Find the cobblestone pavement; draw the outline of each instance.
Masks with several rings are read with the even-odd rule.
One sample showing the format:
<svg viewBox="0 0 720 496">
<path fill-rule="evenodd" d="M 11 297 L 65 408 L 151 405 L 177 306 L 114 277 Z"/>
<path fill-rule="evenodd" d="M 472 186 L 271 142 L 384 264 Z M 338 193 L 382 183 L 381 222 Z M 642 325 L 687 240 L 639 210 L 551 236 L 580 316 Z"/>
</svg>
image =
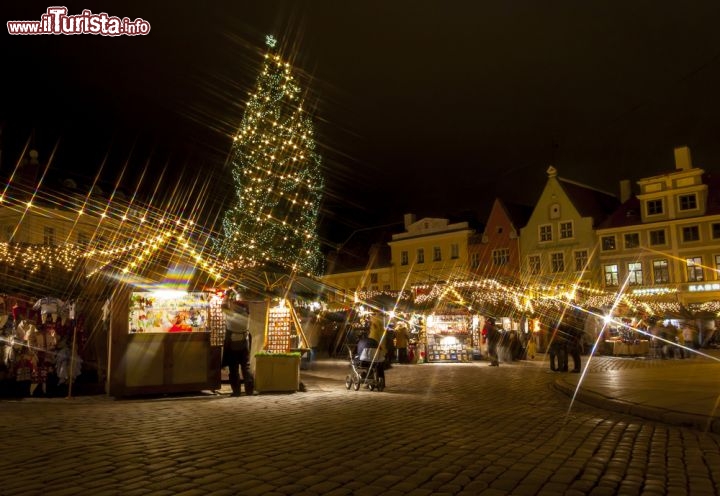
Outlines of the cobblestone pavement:
<svg viewBox="0 0 720 496">
<path fill-rule="evenodd" d="M 0 430 L 5 448 L 0 459 L 0 494 L 5 495 L 355 495 L 691 495 L 720 495 L 720 435 L 644 420 L 574 402 L 552 386 L 558 374 L 550 372 L 542 360 L 517 362 L 489 368 L 486 363 L 395 366 L 387 372 L 388 388 L 383 392 L 345 390 L 343 379 L 348 366 L 340 360 L 321 360 L 302 376 L 307 392 L 235 398 L 220 394 L 117 400 L 102 396 L 1 401 L 2 419 Z M 592 361 L 594 367 L 660 367 L 656 362 L 601 357 Z"/>
</svg>

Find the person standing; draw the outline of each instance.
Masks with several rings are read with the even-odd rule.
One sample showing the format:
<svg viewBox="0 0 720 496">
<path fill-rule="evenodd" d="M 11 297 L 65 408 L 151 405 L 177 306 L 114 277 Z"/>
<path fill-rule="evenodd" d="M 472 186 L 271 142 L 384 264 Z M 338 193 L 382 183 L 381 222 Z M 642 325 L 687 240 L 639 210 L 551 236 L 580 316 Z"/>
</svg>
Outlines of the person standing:
<svg viewBox="0 0 720 496">
<path fill-rule="evenodd" d="M 485 334 L 487 339 L 488 349 L 488 354 L 490 361 L 490 366 L 499 366 L 498 351 L 498 347 L 501 336 L 499 331 L 495 325 L 494 319 L 488 318 L 486 323 Z"/>
<path fill-rule="evenodd" d="M 236 397 L 241 395 L 241 373 L 246 395 L 252 395 L 254 391 L 254 380 L 250 372 L 249 362 L 252 338 L 248 330 L 249 321 L 247 308 L 229 301 L 223 308 L 223 312 L 226 322 L 226 332 L 223 349 L 222 366 L 229 367 L 229 380 L 232 391 L 231 395 Z"/>
<path fill-rule="evenodd" d="M 582 339 L 583 331 L 579 327 L 579 323 L 572 321 L 567 324 L 566 330 L 568 338 L 568 345 L 567 343 L 568 353 L 573 361 L 573 368 L 570 372 L 577 373 L 581 372 L 581 357 Z"/>
<path fill-rule="evenodd" d="M 396 325 L 395 334 L 395 345 L 397 350 L 398 356 L 398 363 L 403 364 L 408 363 L 408 356 L 409 334 L 407 326 L 404 322 L 401 322 Z"/>
</svg>

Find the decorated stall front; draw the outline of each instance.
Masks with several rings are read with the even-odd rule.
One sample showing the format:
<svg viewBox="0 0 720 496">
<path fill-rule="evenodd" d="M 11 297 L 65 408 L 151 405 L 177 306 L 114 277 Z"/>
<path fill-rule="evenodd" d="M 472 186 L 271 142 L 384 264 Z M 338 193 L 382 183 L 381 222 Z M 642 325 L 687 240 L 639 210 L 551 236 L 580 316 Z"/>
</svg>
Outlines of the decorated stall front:
<svg viewBox="0 0 720 496">
<path fill-rule="evenodd" d="M 115 397 L 152 394 L 190 392 L 220 389 L 221 351 L 225 327 L 224 318 L 221 310 L 222 298 L 213 292 L 197 291 L 184 291 L 160 289 L 143 291 L 119 290 L 108 300 L 109 352 L 108 393 Z"/>
<path fill-rule="evenodd" d="M 425 326 L 427 345 L 427 361 L 431 363 L 436 362 L 465 362 L 473 360 L 473 347 L 471 330 L 472 320 L 470 315 L 464 312 L 462 313 L 432 314 L 427 316 L 425 320 Z"/>
<path fill-rule="evenodd" d="M 299 390 L 300 384 L 300 365 L 302 357 L 310 352 L 307 340 L 293 305 L 287 299 L 281 299 L 266 305 L 263 346 L 263 350 L 254 355 L 254 364 L 255 388 L 259 393 L 270 392 L 294 392 Z"/>
</svg>

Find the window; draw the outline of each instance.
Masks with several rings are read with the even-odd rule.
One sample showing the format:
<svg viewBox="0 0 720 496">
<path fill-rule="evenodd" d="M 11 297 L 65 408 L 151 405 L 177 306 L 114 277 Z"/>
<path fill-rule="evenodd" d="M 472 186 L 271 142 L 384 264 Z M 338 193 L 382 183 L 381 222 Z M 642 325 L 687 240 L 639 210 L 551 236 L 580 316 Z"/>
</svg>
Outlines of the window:
<svg viewBox="0 0 720 496">
<path fill-rule="evenodd" d="M 647 208 L 647 215 L 658 215 L 663 214 L 663 203 L 662 199 L 658 199 L 654 200 L 648 200 L 646 204 Z"/>
<path fill-rule="evenodd" d="M 417 248 L 417 263 L 424 263 L 424 250 L 423 248 L 419 248 L 418 250 Z"/>
<path fill-rule="evenodd" d="M 639 247 L 640 244 L 639 239 L 639 233 L 630 233 L 624 235 L 625 249 L 631 249 Z"/>
<path fill-rule="evenodd" d="M 55 233 L 54 228 L 50 227 L 44 227 L 43 239 L 43 243 L 46 245 L 54 245 L 55 243 Z"/>
<path fill-rule="evenodd" d="M 454 243 L 452 244 L 451 245 L 451 259 L 458 259 L 459 257 L 459 244 L 455 243 Z"/>
<path fill-rule="evenodd" d="M 471 267 L 474 268 L 478 268 L 480 265 L 480 257 L 479 253 L 472 253 L 471 256 Z"/>
<path fill-rule="evenodd" d="M 574 255 L 575 259 L 575 271 L 579 272 L 584 271 L 588 263 L 588 254 L 587 250 L 582 250 L 580 251 L 576 251 Z"/>
<path fill-rule="evenodd" d="M 653 260 L 653 280 L 655 284 L 664 284 L 670 282 L 669 273 L 668 260 L 666 259 Z"/>
<path fill-rule="evenodd" d="M 493 265 L 498 266 L 507 265 L 509 262 L 509 249 L 505 248 L 506 249 L 501 249 L 493 250 L 492 254 L 493 260 Z"/>
<path fill-rule="evenodd" d="M 716 279 L 720 279 L 720 255 L 715 255 L 714 260 L 715 258 L 715 263 Z"/>
<path fill-rule="evenodd" d="M 573 224 L 570 220 L 569 222 L 561 222 L 560 225 L 560 239 L 566 239 L 573 238 Z"/>
<path fill-rule="evenodd" d="M 703 274 L 702 261 L 701 257 L 686 258 L 687 270 L 688 282 L 698 282 L 704 280 Z"/>
<path fill-rule="evenodd" d="M 439 247 L 434 247 L 433 250 L 433 261 L 440 261 L 442 260 L 441 253 L 441 248 Z"/>
<path fill-rule="evenodd" d="M 642 264 L 639 262 L 632 262 L 628 264 L 628 285 L 642 285 L 643 283 Z"/>
<path fill-rule="evenodd" d="M 716 239 L 720 238 L 720 223 L 714 223 L 711 226 L 712 239 Z"/>
<path fill-rule="evenodd" d="M 601 239 L 601 249 L 604 251 L 615 250 L 616 248 L 616 243 L 615 236 L 603 236 Z"/>
<path fill-rule="evenodd" d="M 384 286 L 383 284 L 383 290 L 388 291 L 391 289 L 391 288 L 389 284 L 385 284 Z"/>
<path fill-rule="evenodd" d="M 370 276 L 371 283 L 376 284 L 378 283 L 378 274 L 376 273 L 371 273 Z"/>
<path fill-rule="evenodd" d="M 498 234 L 502 234 L 503 232 L 503 228 L 502 226 L 498 226 L 497 228 L 496 226 L 496 233 Z"/>
<path fill-rule="evenodd" d="M 565 269 L 564 264 L 564 254 L 561 252 L 551 253 L 551 269 L 553 273 L 564 272 Z"/>
<path fill-rule="evenodd" d="M 605 265 L 604 268 L 605 286 L 618 286 L 618 267 L 615 263 L 611 265 Z"/>
<path fill-rule="evenodd" d="M 401 265 L 408 265 L 409 263 L 409 256 L 408 251 L 402 251 L 401 254 Z"/>
<path fill-rule="evenodd" d="M 682 228 L 682 238 L 684 242 L 688 242 L 699 241 L 700 238 L 699 233 L 699 227 L 696 225 L 692 226 L 686 226 Z"/>
<path fill-rule="evenodd" d="M 528 259 L 529 270 L 532 275 L 536 275 L 540 274 L 541 270 L 541 259 L 540 255 L 530 255 Z"/>
<path fill-rule="evenodd" d="M 680 211 L 693 210 L 697 209 L 697 197 L 695 193 L 689 194 L 679 196 L 679 207 Z"/>
<path fill-rule="evenodd" d="M 543 242 L 552 241 L 552 226 L 548 224 L 549 225 L 543 225 L 539 226 L 539 230 L 540 242 Z"/>
<path fill-rule="evenodd" d="M 665 245 L 666 241 L 665 230 L 654 230 L 650 232 L 650 245 Z"/>
</svg>

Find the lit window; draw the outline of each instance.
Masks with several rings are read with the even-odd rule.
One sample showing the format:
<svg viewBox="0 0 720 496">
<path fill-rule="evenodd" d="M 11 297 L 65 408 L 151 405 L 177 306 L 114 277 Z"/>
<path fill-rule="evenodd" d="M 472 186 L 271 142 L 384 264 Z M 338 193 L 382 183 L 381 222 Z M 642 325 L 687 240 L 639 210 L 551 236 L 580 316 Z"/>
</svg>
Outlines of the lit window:
<svg viewBox="0 0 720 496">
<path fill-rule="evenodd" d="M 610 265 L 605 265 L 604 268 L 605 286 L 618 286 L 618 267 L 615 263 Z"/>
<path fill-rule="evenodd" d="M 643 283 L 642 264 L 639 262 L 632 262 L 628 264 L 628 285 L 642 285 Z"/>
<path fill-rule="evenodd" d="M 686 258 L 688 282 L 695 282 L 704 281 L 703 272 L 702 261 L 701 257 Z"/>
<path fill-rule="evenodd" d="M 669 275 L 669 267 L 667 259 L 653 260 L 653 280 L 655 284 L 662 284 L 669 283 L 670 280 Z"/>
</svg>

